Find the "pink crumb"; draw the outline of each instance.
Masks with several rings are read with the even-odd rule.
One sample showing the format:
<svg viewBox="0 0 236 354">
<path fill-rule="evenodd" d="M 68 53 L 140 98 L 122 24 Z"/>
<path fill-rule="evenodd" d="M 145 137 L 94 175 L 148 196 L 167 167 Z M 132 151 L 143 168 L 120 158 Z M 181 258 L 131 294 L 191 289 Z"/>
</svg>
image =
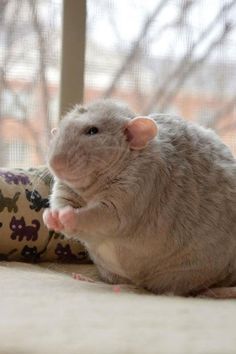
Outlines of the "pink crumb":
<svg viewBox="0 0 236 354">
<path fill-rule="evenodd" d="M 113 291 L 116 293 L 120 293 L 121 291 L 121 287 L 119 285 L 115 285 L 114 287 L 113 285 Z"/>
</svg>

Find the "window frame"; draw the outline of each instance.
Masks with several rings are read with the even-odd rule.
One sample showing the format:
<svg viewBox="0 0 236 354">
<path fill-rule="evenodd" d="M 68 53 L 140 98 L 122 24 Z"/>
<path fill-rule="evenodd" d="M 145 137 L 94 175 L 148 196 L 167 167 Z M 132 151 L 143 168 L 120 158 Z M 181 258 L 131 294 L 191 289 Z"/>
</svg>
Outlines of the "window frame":
<svg viewBox="0 0 236 354">
<path fill-rule="evenodd" d="M 70 109 L 77 103 L 82 103 L 84 96 L 84 84 L 85 62 L 85 48 L 86 26 L 86 0 L 81 0 L 77 1 L 73 0 L 63 0 L 62 19 L 62 34 L 61 57 L 60 89 L 59 106 L 59 119 Z"/>
</svg>

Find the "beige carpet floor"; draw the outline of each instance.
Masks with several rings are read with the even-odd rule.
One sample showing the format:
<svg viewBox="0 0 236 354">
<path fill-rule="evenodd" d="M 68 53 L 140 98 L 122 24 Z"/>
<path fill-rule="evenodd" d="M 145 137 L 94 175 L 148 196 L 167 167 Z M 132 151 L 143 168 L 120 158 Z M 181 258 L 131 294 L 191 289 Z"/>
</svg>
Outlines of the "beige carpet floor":
<svg viewBox="0 0 236 354">
<path fill-rule="evenodd" d="M 113 287 L 99 281 L 94 265 L 67 265 L 51 264 L 35 265 L 13 262 L 0 262 L 0 354 L 97 354 L 147 354 L 151 353 L 162 354 L 169 354 L 174 353 L 185 354 L 236 354 L 236 300 L 216 300 L 183 298 L 152 295 L 132 288 L 121 287 L 120 292 L 114 291 Z M 94 283 L 76 280 L 72 278 L 72 272 L 78 272 L 94 279 Z"/>
</svg>

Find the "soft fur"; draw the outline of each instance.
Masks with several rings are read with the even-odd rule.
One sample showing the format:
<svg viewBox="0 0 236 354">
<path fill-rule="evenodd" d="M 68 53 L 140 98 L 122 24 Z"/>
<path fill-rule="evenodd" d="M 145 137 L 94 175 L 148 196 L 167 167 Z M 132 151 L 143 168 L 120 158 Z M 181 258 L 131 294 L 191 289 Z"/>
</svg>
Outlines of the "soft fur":
<svg viewBox="0 0 236 354">
<path fill-rule="evenodd" d="M 194 294 L 214 286 L 230 286 L 236 284 L 236 167 L 235 160 L 229 150 L 212 131 L 187 122 L 179 118 L 166 115 L 153 115 L 159 131 L 157 137 L 148 142 L 147 146 L 140 150 L 132 150 L 126 131 L 127 125 L 135 114 L 120 104 L 112 101 L 99 101 L 81 110 L 77 107 L 65 117 L 54 137 L 49 154 L 49 165 L 56 179 L 51 198 L 51 209 L 45 213 L 44 220 L 49 227 L 53 225 L 69 237 L 76 236 L 86 245 L 103 278 L 109 282 L 131 282 L 157 293 L 165 293 L 170 292 L 183 295 Z M 90 136 L 86 134 L 90 126 L 96 126 L 99 130 L 98 134 Z"/>
</svg>

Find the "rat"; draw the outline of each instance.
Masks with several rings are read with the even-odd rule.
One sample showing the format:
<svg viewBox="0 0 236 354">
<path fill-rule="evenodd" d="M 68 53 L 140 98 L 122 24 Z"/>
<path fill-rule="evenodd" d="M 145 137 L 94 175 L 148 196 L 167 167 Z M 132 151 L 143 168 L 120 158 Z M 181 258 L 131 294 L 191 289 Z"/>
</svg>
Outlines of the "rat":
<svg viewBox="0 0 236 354">
<path fill-rule="evenodd" d="M 236 162 L 229 149 L 212 130 L 207 129 L 178 117 L 164 114 L 153 114 L 149 116 L 141 116 L 131 111 L 129 107 L 118 101 L 104 99 L 96 101 L 86 106 L 76 105 L 61 121 L 58 128 L 54 128 L 47 158 L 49 168 L 55 180 L 50 198 L 50 208 L 45 210 L 43 216 L 44 222 L 48 228 L 62 233 L 69 238 L 76 238 L 84 244 L 104 281 L 113 284 L 124 283 L 137 285 L 157 294 L 171 294 L 183 296 L 195 296 L 202 293 L 211 296 L 215 287 L 225 289 L 220 295 L 227 298 L 227 289 L 236 285 Z"/>
</svg>

